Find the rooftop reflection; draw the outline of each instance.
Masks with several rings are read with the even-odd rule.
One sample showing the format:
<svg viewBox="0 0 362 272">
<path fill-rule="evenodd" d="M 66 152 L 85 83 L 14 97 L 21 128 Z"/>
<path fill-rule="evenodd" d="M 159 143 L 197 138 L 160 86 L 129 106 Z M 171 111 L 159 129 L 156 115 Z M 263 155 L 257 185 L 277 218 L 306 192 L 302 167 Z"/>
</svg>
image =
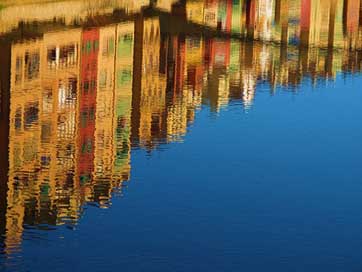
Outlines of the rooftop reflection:
<svg viewBox="0 0 362 272">
<path fill-rule="evenodd" d="M 212 0 L 168 1 L 164 0 L 149 4 L 144 1 L 116 1 L 108 6 L 102 6 L 101 1 L 86 5 L 76 1 L 46 4 L 25 14 L 19 6 L 10 6 L 0 10 L 1 120 L 1 161 L 0 230 L 4 235 L 2 248 L 9 254 L 21 245 L 24 226 L 75 225 L 78 221 L 85 203 L 93 203 L 104 209 L 110 207 L 112 193 L 119 191 L 130 178 L 132 148 L 140 148 L 151 152 L 160 145 L 182 140 L 189 126 L 197 117 L 197 111 L 205 105 L 214 113 L 238 100 L 246 108 L 252 107 L 259 82 L 268 82 L 273 95 L 277 86 L 287 86 L 294 92 L 306 77 L 314 84 L 320 81 L 334 79 L 338 73 L 356 73 L 362 70 L 362 22 L 360 14 L 361 0 L 277 0 L 273 1 L 253 0 Z M 191 36 L 181 29 L 195 29 Z M 170 23 L 174 23 L 174 30 L 170 32 Z"/>
</svg>

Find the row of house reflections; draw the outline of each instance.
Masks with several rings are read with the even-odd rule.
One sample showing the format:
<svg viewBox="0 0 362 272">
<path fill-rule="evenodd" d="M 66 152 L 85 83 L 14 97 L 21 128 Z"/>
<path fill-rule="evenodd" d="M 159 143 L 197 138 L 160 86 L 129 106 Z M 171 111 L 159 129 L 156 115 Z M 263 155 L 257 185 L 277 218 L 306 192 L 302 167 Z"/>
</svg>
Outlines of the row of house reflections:
<svg viewBox="0 0 362 272">
<path fill-rule="evenodd" d="M 186 18 L 190 21 L 227 32 L 239 33 L 252 39 L 268 40 L 283 43 L 310 46 L 362 49 L 362 0 L 159 0 L 155 1 L 143 0 L 134 1 L 130 0 L 118 1 L 119 0 L 100 5 L 97 1 L 88 4 L 81 1 L 64 1 L 60 3 L 49 3 L 30 8 L 18 7 L 5 8 L 0 13 L 0 33 L 5 33 L 23 22 L 43 22 L 57 19 L 62 19 L 67 25 L 71 25 L 76 21 L 83 21 L 93 14 L 104 15 L 111 13 L 117 9 L 125 10 L 128 14 L 137 14 L 142 13 L 142 8 L 151 5 L 157 9 L 173 14 L 175 6 L 182 6 L 186 13 Z M 178 16 L 183 13 L 176 12 Z M 90 9 L 95 11 L 90 13 Z"/>
<path fill-rule="evenodd" d="M 362 48 L 362 0 L 187 0 L 186 4 L 187 16 L 188 20 L 222 30 L 227 32 L 240 33 L 252 39 L 258 39 L 278 42 L 290 44 L 296 44 L 308 46 L 333 47 L 344 48 Z"/>
<path fill-rule="evenodd" d="M 354 72 L 362 70 L 361 52 L 343 51 L 326 52 L 315 48 L 311 49 L 280 47 L 256 43 L 245 43 L 235 40 L 164 34 L 160 30 L 160 21 L 158 17 L 146 18 L 140 16 L 132 21 L 95 28 L 70 30 L 44 33 L 41 38 L 11 45 L 11 68 L 9 146 L 9 167 L 6 203 L 6 228 L 5 243 L 9 249 L 20 244 L 24 225 L 44 225 L 74 224 L 79 218 L 83 203 L 92 202 L 104 208 L 109 206 L 112 192 L 118 192 L 125 181 L 129 180 L 131 167 L 131 148 L 143 148 L 150 151 L 160 144 L 181 140 L 187 131 L 188 125 L 194 121 L 196 111 L 204 104 L 213 112 L 217 112 L 231 102 L 238 100 L 246 107 L 251 107 L 258 82 L 270 82 L 272 92 L 277 85 L 296 86 L 307 76 L 316 81 L 320 78 L 333 78 L 339 72 L 347 71 Z"/>
</svg>

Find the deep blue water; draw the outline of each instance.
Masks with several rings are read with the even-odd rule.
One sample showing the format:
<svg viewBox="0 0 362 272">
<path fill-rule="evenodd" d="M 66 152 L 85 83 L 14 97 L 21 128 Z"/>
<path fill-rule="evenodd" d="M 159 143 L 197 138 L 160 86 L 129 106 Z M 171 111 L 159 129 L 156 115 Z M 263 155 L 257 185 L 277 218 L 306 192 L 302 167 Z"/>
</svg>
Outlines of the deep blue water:
<svg viewBox="0 0 362 272">
<path fill-rule="evenodd" d="M 18 264 L 26 271 L 42 271 L 86 270 L 95 271 L 241 271 L 359 271 L 362 267 L 360 256 L 362 249 L 362 218 L 361 214 L 362 192 L 360 157 L 362 153 L 362 127 L 360 122 L 362 93 L 359 86 L 362 82 L 362 76 L 338 76 L 336 80 L 313 88 L 309 82 L 304 82 L 295 94 L 279 87 L 274 95 L 269 94 L 268 86 L 259 84 L 253 108 L 246 110 L 237 102 L 216 114 L 211 114 L 207 106 L 200 110 L 183 143 L 170 144 L 147 155 L 142 149 L 132 152 L 132 165 L 131 180 L 120 196 L 113 197 L 111 208 L 103 210 L 88 206 L 78 225 L 72 230 L 62 227 L 54 231 L 43 232 L 29 229 L 25 231 L 20 253 L 10 257 L 6 262 Z"/>
<path fill-rule="evenodd" d="M 294 0 L 237 0 L 67 1 L 8 1 L 0 5 L 0 271 L 158 271 L 302 271 L 362 271 L 362 166 L 362 12 L 362 1 Z"/>
</svg>

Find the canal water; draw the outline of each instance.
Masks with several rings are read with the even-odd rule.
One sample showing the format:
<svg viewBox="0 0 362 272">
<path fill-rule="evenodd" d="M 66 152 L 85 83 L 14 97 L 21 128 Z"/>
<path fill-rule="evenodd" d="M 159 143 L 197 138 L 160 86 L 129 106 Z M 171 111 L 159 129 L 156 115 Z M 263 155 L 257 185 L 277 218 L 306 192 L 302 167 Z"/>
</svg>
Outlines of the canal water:
<svg viewBox="0 0 362 272">
<path fill-rule="evenodd" d="M 362 143 L 362 17 L 359 12 L 362 1 L 285 0 L 246 0 L 164 1 L 69 1 L 34 4 L 27 3 L 12 5 L 10 0 L 0 8 L 0 271 L 347 271 L 360 271 L 362 246 Z"/>
</svg>

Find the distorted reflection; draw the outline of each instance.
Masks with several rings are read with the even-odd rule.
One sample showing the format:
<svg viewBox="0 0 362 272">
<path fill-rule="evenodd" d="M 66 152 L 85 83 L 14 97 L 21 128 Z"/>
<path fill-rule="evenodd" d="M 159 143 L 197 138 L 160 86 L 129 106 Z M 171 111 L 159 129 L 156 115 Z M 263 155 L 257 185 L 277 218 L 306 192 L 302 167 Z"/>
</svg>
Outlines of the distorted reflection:
<svg viewBox="0 0 362 272">
<path fill-rule="evenodd" d="M 93 203 L 104 209 L 110 206 L 112 193 L 119 191 L 130 178 L 132 148 L 142 148 L 150 152 L 159 145 L 182 140 L 199 109 L 205 106 L 216 113 L 234 101 L 240 101 L 244 108 L 252 108 L 258 83 L 268 82 L 272 94 L 278 86 L 291 87 L 292 92 L 306 78 L 313 84 L 321 80 L 334 79 L 338 73 L 353 73 L 362 70 L 362 19 L 360 12 L 361 0 L 191 0 L 131 1 L 109 1 L 107 6 L 100 1 L 74 1 L 45 4 L 26 9 L 20 6 L 9 6 L 0 10 L 1 114 L 1 163 L 0 230 L 3 235 L 2 249 L 9 253 L 17 249 L 21 243 L 24 227 L 49 228 L 53 225 L 76 225 L 85 203 Z"/>
</svg>

